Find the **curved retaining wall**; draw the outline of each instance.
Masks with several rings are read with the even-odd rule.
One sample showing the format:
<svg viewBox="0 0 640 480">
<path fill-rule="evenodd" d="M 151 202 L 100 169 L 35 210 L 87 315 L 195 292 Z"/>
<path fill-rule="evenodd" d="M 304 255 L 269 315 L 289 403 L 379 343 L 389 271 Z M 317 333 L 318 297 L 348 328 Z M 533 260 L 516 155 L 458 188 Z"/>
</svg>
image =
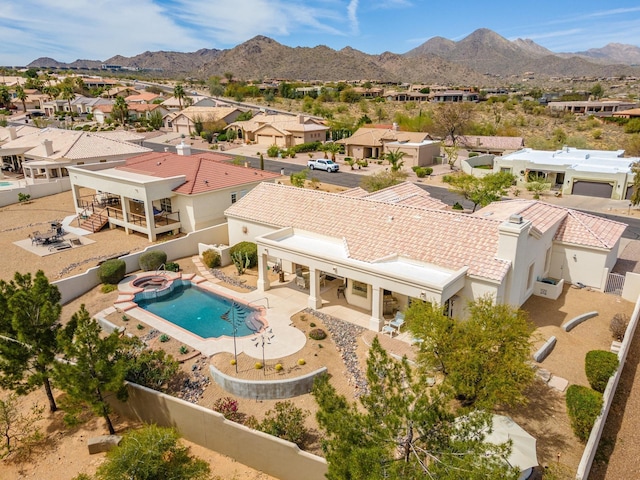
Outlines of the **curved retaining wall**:
<svg viewBox="0 0 640 480">
<path fill-rule="evenodd" d="M 227 391 L 239 397 L 260 400 L 283 399 L 290 398 L 311 392 L 315 378 L 316 377 L 327 372 L 327 368 L 323 367 L 306 375 L 290 379 L 278 380 L 253 381 L 234 378 L 223 373 L 210 364 L 210 372 L 215 382 Z"/>
</svg>

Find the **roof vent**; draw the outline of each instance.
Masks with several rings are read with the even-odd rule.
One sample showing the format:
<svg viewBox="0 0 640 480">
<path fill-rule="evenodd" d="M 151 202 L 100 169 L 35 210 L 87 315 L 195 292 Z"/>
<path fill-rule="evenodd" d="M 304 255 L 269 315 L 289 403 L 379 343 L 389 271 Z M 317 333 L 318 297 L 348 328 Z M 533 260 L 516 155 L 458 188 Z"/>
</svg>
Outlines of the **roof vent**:
<svg viewBox="0 0 640 480">
<path fill-rule="evenodd" d="M 516 224 L 521 224 L 523 223 L 523 219 L 522 215 L 518 214 L 514 214 L 509 217 L 509 223 Z"/>
</svg>

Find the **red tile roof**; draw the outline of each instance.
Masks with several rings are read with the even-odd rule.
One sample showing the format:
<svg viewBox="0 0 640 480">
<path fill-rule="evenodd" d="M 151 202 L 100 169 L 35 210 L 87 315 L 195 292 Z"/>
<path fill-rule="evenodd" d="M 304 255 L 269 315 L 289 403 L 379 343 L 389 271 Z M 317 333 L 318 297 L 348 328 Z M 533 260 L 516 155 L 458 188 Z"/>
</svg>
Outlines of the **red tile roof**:
<svg viewBox="0 0 640 480">
<path fill-rule="evenodd" d="M 174 189 L 174 192 L 189 195 L 197 194 L 264 181 L 270 181 L 281 176 L 279 174 L 230 164 L 228 156 L 214 153 L 195 153 L 191 155 L 180 155 L 168 152 L 152 152 L 147 154 L 139 155 L 128 159 L 125 165 L 116 168 L 121 170 L 163 178 L 168 178 L 182 175 L 186 176 L 186 182 Z"/>
</svg>

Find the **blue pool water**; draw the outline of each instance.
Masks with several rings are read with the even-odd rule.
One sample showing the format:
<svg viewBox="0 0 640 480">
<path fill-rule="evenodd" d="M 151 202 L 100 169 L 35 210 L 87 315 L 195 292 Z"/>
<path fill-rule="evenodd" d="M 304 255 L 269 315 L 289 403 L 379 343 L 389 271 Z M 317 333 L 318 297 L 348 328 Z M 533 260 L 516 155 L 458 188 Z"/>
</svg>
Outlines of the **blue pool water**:
<svg viewBox="0 0 640 480">
<path fill-rule="evenodd" d="M 12 182 L 0 181 L 0 186 L 10 186 L 14 184 Z"/>
<path fill-rule="evenodd" d="M 236 326 L 236 336 L 245 336 L 254 334 L 262 328 L 264 324 L 258 319 L 259 311 L 238 303 L 232 304 L 232 300 L 194 286 L 188 281 L 177 280 L 172 283 L 171 288 L 163 291 L 146 290 L 135 295 L 134 300 L 140 307 L 170 322 L 203 338 L 217 338 L 223 336 L 233 336 L 233 330 L 232 321 Z M 229 321 L 222 320 L 224 315 Z"/>
</svg>

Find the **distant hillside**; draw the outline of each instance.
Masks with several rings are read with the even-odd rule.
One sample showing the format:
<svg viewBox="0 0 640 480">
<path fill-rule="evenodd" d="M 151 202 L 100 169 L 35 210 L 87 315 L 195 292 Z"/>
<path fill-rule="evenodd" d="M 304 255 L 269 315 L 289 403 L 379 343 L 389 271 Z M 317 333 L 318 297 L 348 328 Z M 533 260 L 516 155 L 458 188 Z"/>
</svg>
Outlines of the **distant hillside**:
<svg viewBox="0 0 640 480">
<path fill-rule="evenodd" d="M 589 77 L 618 76 L 640 76 L 640 68 L 629 66 L 640 63 L 640 48 L 628 45 L 611 44 L 601 49 L 594 49 L 578 54 L 556 54 L 528 39 L 508 40 L 489 29 L 479 29 L 458 42 L 439 37 L 435 37 L 404 54 L 386 52 L 379 55 L 370 55 L 349 47 L 337 51 L 325 46 L 307 47 L 289 47 L 263 36 L 257 36 L 231 49 L 203 49 L 189 53 L 160 51 L 143 53 L 133 57 L 115 56 L 104 61 L 90 60 L 78 60 L 70 64 L 65 64 L 50 58 L 40 58 L 32 62 L 28 67 L 83 68 L 98 68 L 103 63 L 147 70 L 160 70 L 166 75 L 206 78 L 231 72 L 236 79 L 253 80 L 267 78 L 331 81 L 349 80 L 400 81 L 423 83 L 489 85 L 502 82 L 499 77 L 519 76 L 526 72 L 532 72 L 537 76 L 585 76 Z"/>
</svg>

